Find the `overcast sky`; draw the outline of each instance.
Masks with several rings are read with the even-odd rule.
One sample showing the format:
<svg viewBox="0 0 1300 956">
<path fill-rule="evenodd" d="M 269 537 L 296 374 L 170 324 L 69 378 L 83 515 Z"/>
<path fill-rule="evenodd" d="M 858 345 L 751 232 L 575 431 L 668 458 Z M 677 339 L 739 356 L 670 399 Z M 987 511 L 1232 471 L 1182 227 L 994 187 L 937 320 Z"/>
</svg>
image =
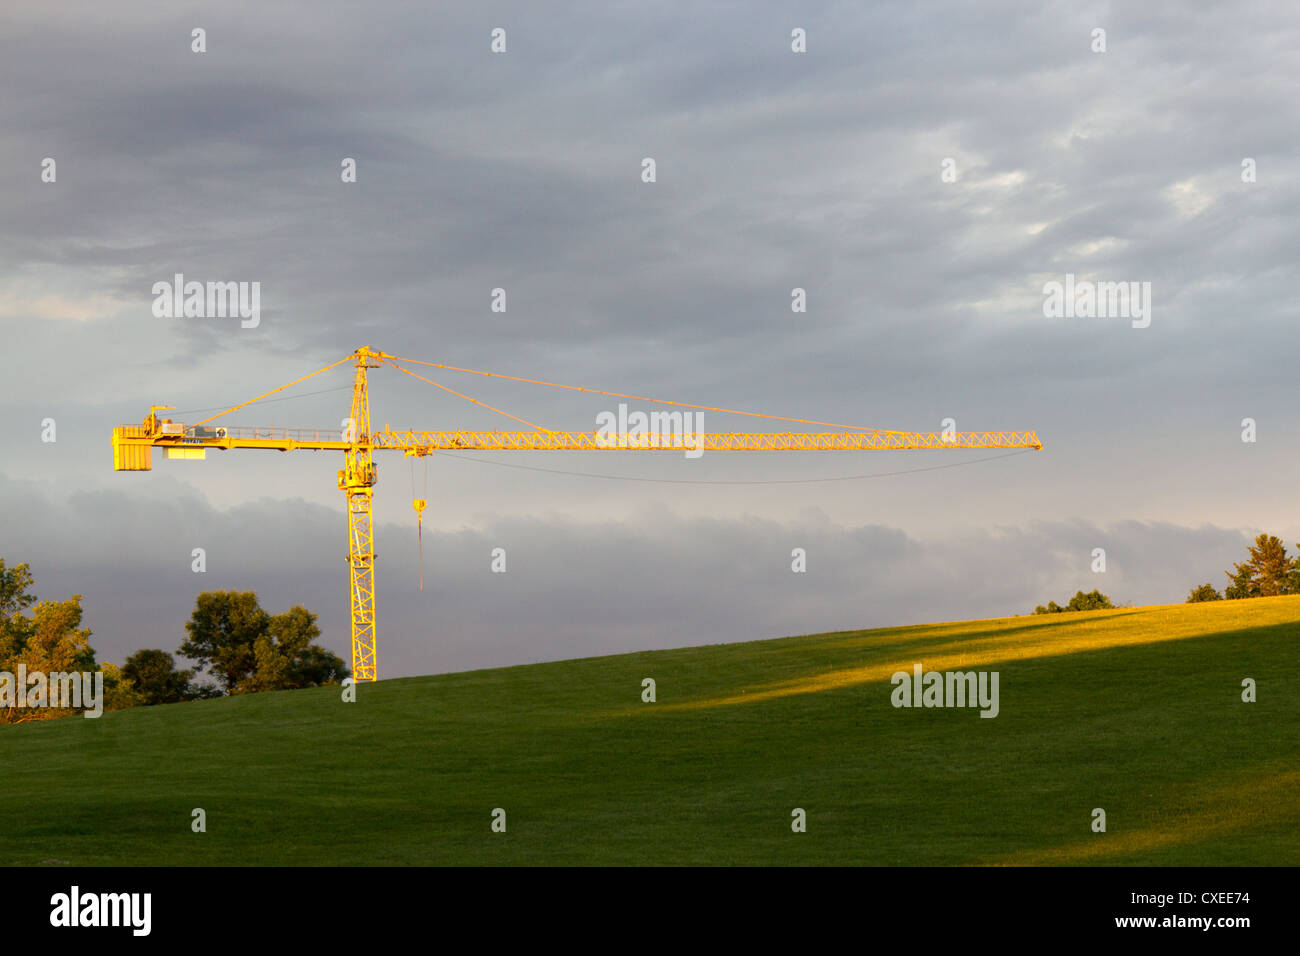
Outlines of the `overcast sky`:
<svg viewBox="0 0 1300 956">
<path fill-rule="evenodd" d="M 191 423 L 366 346 L 429 361 L 709 405 L 891 429 L 1038 430 L 1044 450 L 1007 456 L 985 451 L 681 456 L 637 453 L 436 455 L 428 465 L 382 454 L 376 497 L 380 674 L 388 677 L 641 649 L 1014 613 L 1094 587 L 1132 604 L 1179 602 L 1200 581 L 1216 584 L 1260 529 L 1300 541 L 1297 458 L 1300 9 L 1290 2 L 986 3 L 51 3 L 9 0 L 0 14 L 0 318 L 6 370 L 0 392 L 0 558 L 31 563 L 42 598 L 81 593 L 100 659 L 118 661 L 140 646 L 174 650 L 199 590 L 254 588 L 272 613 L 299 602 L 320 615 L 324 644 L 349 658 L 345 504 L 334 483 L 341 455 L 237 451 L 127 474 L 112 471 L 109 431 L 170 403 Z M 373 419 L 397 428 L 524 427 L 387 368 L 371 374 Z M 546 427 L 588 431 L 618 400 L 442 372 L 429 377 Z M 261 323 L 244 329 L 238 318 L 155 318 L 153 285 L 179 272 L 192 281 L 260 282 Z M 1151 283 L 1151 320 L 1045 317 L 1043 285 L 1069 273 L 1086 280 Z M 223 420 L 233 424 L 337 426 L 348 410 L 349 371 L 343 367 Z M 705 413 L 707 430 L 781 430 L 780 423 Z M 411 497 L 428 484 L 421 593 Z M 808 572 L 791 573 L 794 547 L 807 549 Z M 207 550 L 207 573 L 190 571 L 194 547 Z M 791 311 L 793 288 L 806 289 L 807 312 Z M 496 547 L 507 552 L 506 574 L 489 569 Z M 492 312 L 492 289 L 506 289 L 507 311 Z M 342 182 L 343 159 L 356 159 L 357 182 Z M 1090 570 L 1097 547 L 1107 549 L 1106 573 Z M 506 52 L 491 51 L 493 28 L 505 30 Z M 1256 420 L 1257 441 L 1242 442 L 1244 418 Z"/>
</svg>

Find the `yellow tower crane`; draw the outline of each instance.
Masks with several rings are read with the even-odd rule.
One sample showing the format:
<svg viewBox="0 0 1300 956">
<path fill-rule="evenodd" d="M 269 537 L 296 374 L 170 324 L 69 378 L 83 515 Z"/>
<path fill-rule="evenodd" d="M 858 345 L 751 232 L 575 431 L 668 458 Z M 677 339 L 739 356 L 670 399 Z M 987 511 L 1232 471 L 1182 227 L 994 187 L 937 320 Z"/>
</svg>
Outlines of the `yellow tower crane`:
<svg viewBox="0 0 1300 956">
<path fill-rule="evenodd" d="M 373 490 L 378 478 L 373 451 L 402 451 L 408 456 L 427 456 L 441 450 L 528 451 L 682 450 L 692 448 L 704 451 L 836 451 L 937 450 L 1008 448 L 1042 449 L 1036 432 L 906 432 L 844 425 L 642 397 L 409 359 L 362 347 L 341 360 L 190 426 L 157 415 L 175 406 L 152 406 L 140 425 L 114 426 L 111 437 L 115 471 L 151 471 L 153 448 L 162 448 L 167 458 L 202 459 L 208 450 L 245 449 L 343 451 L 345 467 L 338 472 L 338 488 L 346 495 L 349 538 L 349 564 L 353 677 L 359 681 L 377 680 Z M 410 370 L 409 364 L 653 403 L 842 429 L 836 432 L 738 432 L 658 435 L 641 432 L 569 432 L 548 430 L 472 398 Z M 533 431 L 396 431 L 371 429 L 366 370 L 387 365 L 468 401 L 533 427 Z M 355 366 L 350 416 L 339 430 L 210 425 L 215 420 L 349 361 Z M 419 516 L 427 502 L 416 498 L 412 503 Z"/>
</svg>

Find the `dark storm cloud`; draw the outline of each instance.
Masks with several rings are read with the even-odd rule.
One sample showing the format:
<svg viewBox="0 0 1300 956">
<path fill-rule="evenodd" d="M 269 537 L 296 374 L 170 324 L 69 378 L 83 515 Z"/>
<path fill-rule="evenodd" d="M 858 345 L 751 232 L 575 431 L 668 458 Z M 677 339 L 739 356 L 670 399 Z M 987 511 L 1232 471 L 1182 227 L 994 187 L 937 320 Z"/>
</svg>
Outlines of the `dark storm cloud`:
<svg viewBox="0 0 1300 956">
<path fill-rule="evenodd" d="M 1023 529 L 970 530 L 926 539 L 883 525 L 844 527 L 813 510 L 792 521 L 690 519 L 659 503 L 640 508 L 625 521 L 579 524 L 556 518 L 497 519 L 482 527 L 425 535 L 425 590 L 417 590 L 417 542 L 410 526 L 381 525 L 377 530 L 379 647 L 384 675 L 393 676 L 592 655 L 977 616 L 1009 616 L 1096 586 L 1125 604 L 1174 603 L 1203 580 L 1222 588 L 1224 557 L 1245 554 L 1241 533 L 1208 526 L 1196 529 L 1129 521 L 1102 528 L 1083 522 L 1036 522 Z M 212 509 L 182 483 L 159 479 L 147 501 L 129 492 L 44 492 L 31 484 L 0 481 L 0 493 L 27 501 L 23 512 L 6 515 L 5 552 L 31 556 L 40 597 L 60 600 L 79 590 L 101 659 L 118 660 L 146 645 L 173 651 L 184 638 L 184 625 L 200 590 L 254 590 L 273 614 L 300 602 L 319 615 L 325 645 L 349 657 L 346 554 L 341 511 L 294 501 L 256 501 L 227 510 Z M 1092 550 L 1102 541 L 1107 549 L 1106 573 L 1092 572 Z M 792 572 L 794 548 L 805 550 L 807 572 Z M 193 548 L 205 549 L 206 572 L 193 572 Z M 505 550 L 505 573 L 491 570 L 496 548 Z"/>
</svg>

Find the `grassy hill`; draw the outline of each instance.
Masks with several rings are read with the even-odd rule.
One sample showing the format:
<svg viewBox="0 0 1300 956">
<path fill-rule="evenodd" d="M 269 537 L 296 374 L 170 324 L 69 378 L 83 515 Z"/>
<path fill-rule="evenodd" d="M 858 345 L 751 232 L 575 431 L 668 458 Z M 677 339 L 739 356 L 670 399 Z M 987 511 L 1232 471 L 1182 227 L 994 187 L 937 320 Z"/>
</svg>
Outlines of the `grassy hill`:
<svg viewBox="0 0 1300 956">
<path fill-rule="evenodd" d="M 879 629 L 561 662 L 362 685 L 356 704 L 343 704 L 337 688 L 264 694 L 0 728 L 0 863 L 141 864 L 672 864 L 1300 864 L 1300 596 Z M 889 676 L 918 662 L 928 670 L 994 670 L 1000 673 L 1000 715 L 983 720 L 977 710 L 893 708 Z M 491 833 L 489 816 L 497 806 L 507 810 L 507 833 Z M 1258 703 L 1240 701 L 1244 677 L 1258 681 Z M 190 832 L 194 807 L 207 810 L 207 833 Z M 1089 830 L 1094 807 L 1107 810 L 1107 833 Z M 791 833 L 791 810 L 807 811 L 807 833 Z M 657 681 L 657 703 L 640 702 L 644 677 Z"/>
</svg>

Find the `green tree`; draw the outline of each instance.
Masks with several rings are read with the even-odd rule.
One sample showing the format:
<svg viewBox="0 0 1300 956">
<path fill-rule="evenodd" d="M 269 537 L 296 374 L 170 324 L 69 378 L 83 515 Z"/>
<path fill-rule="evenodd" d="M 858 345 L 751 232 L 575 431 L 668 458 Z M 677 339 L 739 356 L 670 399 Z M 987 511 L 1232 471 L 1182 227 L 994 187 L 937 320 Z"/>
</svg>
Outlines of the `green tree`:
<svg viewBox="0 0 1300 956">
<path fill-rule="evenodd" d="M 320 636 L 316 616 L 298 604 L 283 614 L 272 616 L 261 609 L 254 592 L 204 592 L 196 600 L 196 608 L 186 626 L 189 637 L 177 651 L 208 669 L 226 694 L 297 688 L 339 682 L 349 673 L 340 657 L 312 642 Z"/>
<path fill-rule="evenodd" d="M 278 647 L 270 636 L 262 634 L 254 643 L 254 668 L 251 673 L 239 681 L 232 690 L 232 693 L 250 693 L 289 688 L 291 661 L 285 651 Z"/>
<path fill-rule="evenodd" d="M 91 631 L 82 627 L 81 595 L 74 595 L 67 601 L 39 601 L 31 591 L 33 580 L 28 564 L 19 564 L 10 569 L 0 559 L 0 671 L 16 672 L 21 664 L 30 672 L 52 673 L 96 670 L 95 654 L 89 643 Z M 0 723 L 16 723 L 71 715 L 75 710 L 58 708 L 18 708 L 14 706 L 0 710 Z"/>
<path fill-rule="evenodd" d="M 101 667 L 104 677 L 104 696 L 103 707 L 105 711 L 119 710 L 143 705 L 145 702 L 143 698 L 135 689 L 131 681 L 123 676 L 122 669 L 111 663 L 104 663 Z"/>
<path fill-rule="evenodd" d="M 1197 603 L 1224 600 L 1224 596 L 1215 589 L 1212 584 L 1207 582 L 1191 590 L 1185 603 Z"/>
<path fill-rule="evenodd" d="M 127 658 L 121 670 L 121 677 L 127 681 L 143 705 L 174 703 L 193 699 L 198 695 L 192 686 L 195 671 L 188 669 L 177 669 L 173 655 L 159 649 L 141 649 Z"/>
<path fill-rule="evenodd" d="M 27 563 L 21 563 L 9 570 L 0 558 L 0 663 L 10 660 L 25 646 L 29 636 L 31 623 L 23 614 L 37 600 L 30 590 L 33 585 L 33 578 Z"/>
<path fill-rule="evenodd" d="M 178 649 L 179 654 L 198 663 L 198 670 L 210 673 L 223 691 L 228 692 L 254 671 L 256 665 L 254 647 L 256 640 L 268 631 L 270 616 L 259 606 L 255 592 L 214 591 L 198 594 L 195 609 L 185 626 L 188 636 Z"/>
<path fill-rule="evenodd" d="M 321 633 L 317 624 L 317 616 L 296 604 L 288 612 L 271 618 L 270 633 L 274 639 L 276 646 L 290 662 L 286 676 L 287 686 L 296 688 L 338 683 L 349 674 L 349 670 L 340 657 L 314 643 Z"/>
<path fill-rule="evenodd" d="M 1063 608 L 1054 601 L 1050 601 L 1046 606 L 1040 605 L 1035 608 L 1033 614 L 1044 614 L 1109 609 L 1114 607 L 1109 598 L 1097 589 L 1087 593 L 1079 589 Z"/>
<path fill-rule="evenodd" d="M 1285 546 L 1278 537 L 1261 533 L 1248 548 L 1248 560 L 1235 564 L 1234 571 L 1224 571 L 1232 583 L 1226 591 L 1225 596 L 1236 598 L 1276 596 L 1291 593 L 1297 566 L 1288 556 Z"/>
<path fill-rule="evenodd" d="M 1093 591 L 1086 593 L 1080 590 L 1072 597 L 1068 603 L 1066 610 L 1071 611 L 1087 611 L 1103 609 L 1114 609 L 1113 605 L 1109 598 L 1098 590 L 1094 589 Z"/>
<path fill-rule="evenodd" d="M 1250 598 L 1259 596 L 1258 586 L 1253 581 L 1250 569 L 1239 564 L 1235 572 L 1224 572 L 1230 577 L 1230 584 L 1224 589 L 1224 597 L 1229 600 Z"/>
<path fill-rule="evenodd" d="M 302 687 L 338 684 L 349 675 L 349 669 L 342 659 L 328 650 L 314 644 L 308 646 L 294 662 L 293 673 L 294 686 Z"/>
</svg>

